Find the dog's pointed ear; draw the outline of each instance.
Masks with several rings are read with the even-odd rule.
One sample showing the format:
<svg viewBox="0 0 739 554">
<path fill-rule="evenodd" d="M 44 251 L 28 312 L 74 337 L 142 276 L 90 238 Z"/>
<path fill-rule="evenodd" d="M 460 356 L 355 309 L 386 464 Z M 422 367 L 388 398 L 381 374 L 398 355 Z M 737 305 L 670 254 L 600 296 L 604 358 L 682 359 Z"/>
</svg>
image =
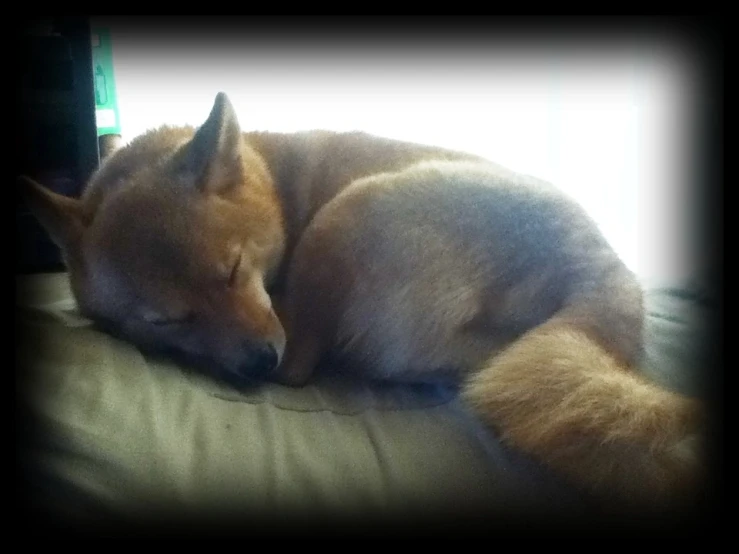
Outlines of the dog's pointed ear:
<svg viewBox="0 0 739 554">
<path fill-rule="evenodd" d="M 80 239 L 85 229 L 89 224 L 89 219 L 83 207 L 83 203 L 78 199 L 67 197 L 53 192 L 26 176 L 19 176 L 18 181 L 19 189 L 29 208 L 53 241 L 66 253 L 74 251 L 78 248 Z"/>
<path fill-rule="evenodd" d="M 221 92 L 216 95 L 214 104 L 206 121 L 196 132 L 194 137 L 182 150 L 176 161 L 178 172 L 188 182 L 193 182 L 194 186 L 204 192 L 221 193 L 239 182 L 243 178 L 241 130 L 233 106 L 225 93 Z"/>
</svg>

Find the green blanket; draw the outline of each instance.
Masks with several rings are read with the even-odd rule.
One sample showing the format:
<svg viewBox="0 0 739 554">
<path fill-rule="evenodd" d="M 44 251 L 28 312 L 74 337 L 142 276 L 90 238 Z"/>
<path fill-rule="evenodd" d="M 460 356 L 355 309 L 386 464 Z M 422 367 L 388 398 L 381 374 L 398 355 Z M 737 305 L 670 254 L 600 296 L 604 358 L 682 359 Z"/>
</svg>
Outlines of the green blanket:
<svg viewBox="0 0 739 554">
<path fill-rule="evenodd" d="M 271 384 L 241 393 L 184 370 L 163 359 L 147 358 L 132 346 L 101 333 L 76 312 L 65 273 L 17 278 L 17 326 L 23 463 L 29 477 L 29 499 L 64 517 L 97 518 L 104 515 L 143 518 L 173 513 L 200 516 L 301 513 L 326 515 L 409 514 L 443 510 L 464 514 L 483 506 L 508 514 L 540 508 L 578 514 L 587 509 L 581 498 L 539 465 L 504 447 L 466 412 L 451 388 L 357 382 L 325 377 L 300 390 Z M 674 291 L 664 290 L 649 293 L 649 338 L 645 370 L 669 386 L 687 393 L 700 389 L 696 370 L 706 361 L 706 305 Z"/>
</svg>

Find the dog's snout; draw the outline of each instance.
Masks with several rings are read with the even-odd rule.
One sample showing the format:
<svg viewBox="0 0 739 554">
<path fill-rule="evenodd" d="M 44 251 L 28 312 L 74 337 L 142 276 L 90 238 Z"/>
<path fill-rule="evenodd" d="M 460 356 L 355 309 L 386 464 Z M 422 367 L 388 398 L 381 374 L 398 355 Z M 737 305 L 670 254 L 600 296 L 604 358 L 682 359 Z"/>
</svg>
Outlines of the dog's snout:
<svg viewBox="0 0 739 554">
<path fill-rule="evenodd" d="M 244 347 L 246 354 L 244 361 L 241 366 L 239 373 L 248 378 L 266 378 L 275 370 L 278 364 L 278 355 L 276 350 L 271 344 L 265 344 L 257 346 L 251 344 Z"/>
<path fill-rule="evenodd" d="M 272 372 L 277 367 L 278 361 L 278 356 L 275 348 L 271 345 L 265 345 L 258 348 L 253 355 L 254 357 L 254 364 L 257 373 L 262 374 Z"/>
</svg>

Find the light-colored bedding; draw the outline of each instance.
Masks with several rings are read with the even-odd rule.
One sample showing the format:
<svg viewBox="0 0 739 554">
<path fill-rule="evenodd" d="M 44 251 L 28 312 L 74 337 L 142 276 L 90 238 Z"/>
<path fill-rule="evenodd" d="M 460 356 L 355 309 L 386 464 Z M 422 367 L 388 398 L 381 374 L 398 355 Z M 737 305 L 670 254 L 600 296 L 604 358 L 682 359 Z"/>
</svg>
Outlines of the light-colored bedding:
<svg viewBox="0 0 739 554">
<path fill-rule="evenodd" d="M 542 507 L 576 513 L 588 510 L 582 498 L 533 462 L 501 445 L 492 434 L 483 429 L 456 399 L 453 388 L 365 383 L 325 377 L 300 390 L 269 384 L 241 393 L 184 370 L 162 359 L 146 358 L 134 347 L 99 332 L 76 312 L 65 273 L 20 277 L 17 282 L 17 317 L 20 412 L 46 432 L 27 434 L 20 450 L 34 486 L 29 497 L 66 516 L 93 517 L 103 514 L 143 517 L 173 510 L 198 518 L 200 514 L 277 514 L 293 511 L 330 516 L 372 513 L 405 514 L 438 509 L 465 513 L 479 506 L 493 507 L 503 513 Z M 705 350 L 709 308 L 680 291 L 662 289 L 649 292 L 648 347 L 644 370 L 674 389 L 692 393 L 701 389 L 700 371 L 710 356 Z"/>
</svg>

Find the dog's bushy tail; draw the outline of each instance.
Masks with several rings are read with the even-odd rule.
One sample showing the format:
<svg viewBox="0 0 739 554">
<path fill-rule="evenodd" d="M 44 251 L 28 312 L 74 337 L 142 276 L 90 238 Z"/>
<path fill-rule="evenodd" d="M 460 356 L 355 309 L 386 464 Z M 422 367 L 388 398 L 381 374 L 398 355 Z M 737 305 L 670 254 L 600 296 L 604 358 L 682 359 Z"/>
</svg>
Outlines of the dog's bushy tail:
<svg viewBox="0 0 739 554">
<path fill-rule="evenodd" d="M 658 386 L 635 370 L 641 348 L 641 297 L 637 305 L 621 302 L 616 292 L 603 291 L 599 294 L 575 299 L 548 321 L 528 331 L 501 353 L 496 355 L 467 381 L 462 392 L 463 397 L 484 421 L 499 432 L 502 439 L 547 464 L 567 479 L 599 498 L 616 501 L 617 505 L 660 507 L 690 502 L 702 482 L 702 408 L 697 400 L 684 397 Z"/>
</svg>

